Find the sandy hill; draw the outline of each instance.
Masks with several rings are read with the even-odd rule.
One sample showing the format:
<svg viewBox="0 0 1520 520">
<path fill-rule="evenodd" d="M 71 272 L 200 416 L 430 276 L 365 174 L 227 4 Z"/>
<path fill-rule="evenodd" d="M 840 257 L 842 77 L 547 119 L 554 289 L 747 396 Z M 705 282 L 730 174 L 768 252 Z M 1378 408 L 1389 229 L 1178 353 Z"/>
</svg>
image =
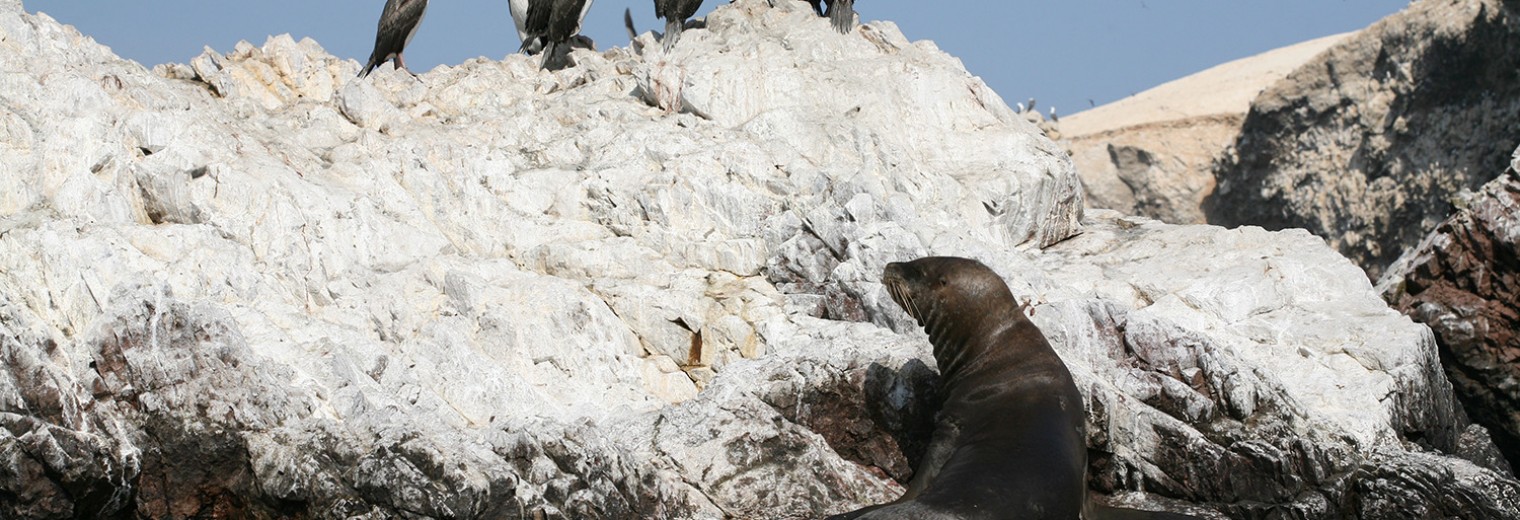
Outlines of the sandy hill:
<svg viewBox="0 0 1520 520">
<path fill-rule="evenodd" d="M 1115 102 L 1063 118 L 1059 129 L 1083 181 L 1089 207 L 1112 209 L 1175 223 L 1205 223 L 1201 203 L 1214 189 L 1213 165 L 1217 157 L 1234 142 L 1253 99 L 1263 90 L 1287 77 L 1291 72 L 1355 33 L 1347 33 L 1317 39 L 1234 61 L 1178 79 Z"/>
<path fill-rule="evenodd" d="M 1062 118 L 1060 122 L 1062 134 L 1070 139 L 1137 126 L 1213 116 L 1242 116 L 1249 110 L 1251 101 L 1262 91 L 1327 49 L 1351 36 L 1354 32 L 1328 36 L 1272 50 L 1219 65 L 1163 84 L 1123 99 Z"/>
</svg>

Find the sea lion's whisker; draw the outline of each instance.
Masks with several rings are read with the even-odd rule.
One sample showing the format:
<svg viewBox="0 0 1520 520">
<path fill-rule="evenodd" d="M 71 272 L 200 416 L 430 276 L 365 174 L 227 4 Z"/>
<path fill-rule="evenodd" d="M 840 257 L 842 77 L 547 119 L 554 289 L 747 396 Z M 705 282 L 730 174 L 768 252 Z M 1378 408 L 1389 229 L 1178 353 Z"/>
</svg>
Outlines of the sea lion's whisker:
<svg viewBox="0 0 1520 520">
<path fill-rule="evenodd" d="M 912 292 L 908 289 L 906 282 L 897 278 L 887 278 L 883 280 L 883 284 L 896 303 L 922 326 L 925 324 L 926 315 L 924 315 L 912 296 Z"/>
<path fill-rule="evenodd" d="M 906 292 L 904 291 L 900 281 L 896 280 L 889 280 L 885 283 L 889 293 L 897 304 L 912 316 L 917 318 L 916 311 L 912 307 L 911 299 L 906 296 Z"/>
</svg>

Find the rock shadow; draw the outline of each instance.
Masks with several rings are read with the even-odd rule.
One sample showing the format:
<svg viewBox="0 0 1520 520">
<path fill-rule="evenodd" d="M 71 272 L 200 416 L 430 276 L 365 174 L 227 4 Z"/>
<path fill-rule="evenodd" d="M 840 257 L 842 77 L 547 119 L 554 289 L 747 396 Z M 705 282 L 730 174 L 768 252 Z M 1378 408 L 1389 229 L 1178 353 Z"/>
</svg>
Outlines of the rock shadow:
<svg viewBox="0 0 1520 520">
<path fill-rule="evenodd" d="M 935 415 L 940 405 L 938 372 L 920 360 L 914 359 L 894 368 L 878 363 L 849 371 L 825 383 L 805 389 L 793 406 L 777 406 L 783 415 L 821 435 L 836 452 L 844 458 L 875 470 L 902 483 L 906 483 L 926 450 L 933 430 Z"/>
</svg>

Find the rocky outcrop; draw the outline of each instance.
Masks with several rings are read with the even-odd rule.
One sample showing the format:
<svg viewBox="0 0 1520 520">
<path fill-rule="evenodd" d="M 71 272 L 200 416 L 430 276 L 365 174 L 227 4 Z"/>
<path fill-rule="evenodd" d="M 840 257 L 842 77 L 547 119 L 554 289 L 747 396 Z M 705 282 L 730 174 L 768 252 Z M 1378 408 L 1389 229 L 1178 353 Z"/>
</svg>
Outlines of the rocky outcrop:
<svg viewBox="0 0 1520 520">
<path fill-rule="evenodd" d="M 575 70 L 548 75 L 523 55 L 434 70 L 418 79 L 386 69 L 356 82 L 356 63 L 327 55 L 315 42 L 280 37 L 148 71 L 43 16 L 26 16 L 16 4 L 0 10 L 3 100 L 0 190 L 0 351 L 9 362 L 0 374 L 0 516 L 361 516 L 498 517 L 536 514 L 621 517 L 668 508 L 673 516 L 758 515 L 885 499 L 883 484 L 757 399 L 738 396 L 710 408 L 672 408 L 744 360 L 772 356 L 794 321 L 819 309 L 790 301 L 778 284 L 821 302 L 851 288 L 832 280 L 791 277 L 783 266 L 852 266 L 873 239 L 840 233 L 847 223 L 918 221 L 912 229 L 943 229 L 937 221 L 1001 248 L 1047 245 L 1077 232 L 1081 191 L 1066 159 L 952 58 L 925 44 L 911 44 L 888 23 L 841 38 L 801 7 L 750 1 L 722 9 L 675 54 L 583 53 Z M 792 491 L 760 493 L 757 482 L 796 481 Z M 706 437 L 717 416 L 732 423 L 722 437 Z M 820 254 L 781 261 L 780 250 Z M 863 93 L 852 97 L 810 95 L 841 90 Z M 917 240 L 900 226 L 893 239 Z"/>
<path fill-rule="evenodd" d="M 1096 108 L 1062 118 L 1062 143 L 1068 148 L 1085 188 L 1089 207 L 1110 209 L 1179 224 L 1200 224 L 1206 222 L 1201 203 L 1215 190 L 1214 167 L 1237 138 L 1251 102 L 1259 93 L 1323 51 L 1351 36 L 1343 34 L 1313 40 L 1226 63 Z"/>
<path fill-rule="evenodd" d="M 1447 374 L 1472 420 L 1489 428 L 1511 466 L 1520 465 L 1520 382 L 1520 173 L 1520 159 L 1515 160 L 1505 174 L 1484 186 L 1478 193 L 1460 203 L 1461 209 L 1391 267 L 1380 288 L 1393 306 L 1430 327 L 1435 333 Z"/>
<path fill-rule="evenodd" d="M 1163 495 L 1215 503 L 1232 518 L 1419 517 L 1484 513 L 1514 518 L 1518 487 L 1502 468 L 1484 468 L 1447 455 L 1476 433 L 1462 425 L 1434 354 L 1429 333 L 1386 311 L 1354 267 L 1304 231 L 1269 233 L 1252 228 L 1229 231 L 1203 226 L 1167 226 L 1138 219 L 1109 217 L 1083 235 L 1046 250 L 1038 261 L 1049 267 L 1051 287 L 1034 290 L 1048 305 L 1035 311 L 1035 319 L 1068 361 L 1082 388 L 1092 388 L 1090 415 L 1095 488 L 1147 489 Z M 1416 489 L 1427 485 L 1472 491 L 1431 496 Z M 1390 513 L 1408 503 L 1424 504 L 1424 510 Z M 1105 447 L 1104 439 L 1130 439 L 1127 446 Z M 1374 334 L 1392 343 L 1367 341 Z"/>
<path fill-rule="evenodd" d="M 1254 101 L 1232 156 L 1217 172 L 1218 187 L 1204 207 L 1210 224 L 1258 225 L 1273 229 L 1301 227 L 1316 233 L 1367 270 L 1374 279 L 1406 249 L 1413 247 L 1453 211 L 1453 203 L 1463 192 L 1476 190 L 1503 168 L 1520 132 L 1520 4 L 1499 0 L 1462 0 L 1414 3 L 1343 42 L 1273 86 Z"/>
<path fill-rule="evenodd" d="M 1089 207 L 1110 209 L 1178 224 L 1201 224 L 1205 222 L 1201 207 L 1202 201 L 1214 189 L 1213 162 L 1239 132 L 1240 117 L 1221 116 L 1216 118 L 1200 118 L 1126 129 L 1117 133 L 1071 137 L 1069 150 L 1083 180 Z"/>
<path fill-rule="evenodd" d="M 740 1 L 719 8 L 668 55 L 646 34 L 630 49 L 577 54 L 578 67 L 550 74 L 522 55 L 437 68 L 418 79 L 386 69 L 354 82 L 357 64 L 284 36 L 147 72 L 53 21 L 0 3 L 0 170 L 0 386 L 0 516 L 25 518 L 206 516 L 340 518 L 809 518 L 895 498 L 925 444 L 936 380 L 925 339 L 876 282 L 884 263 L 931 253 L 977 257 L 1005 274 L 1071 368 L 1089 402 L 1092 487 L 1117 502 L 1230 517 L 1520 516 L 1520 485 L 1502 470 L 1457 456 L 1492 446 L 1461 420 L 1428 331 L 1387 308 L 1353 266 L 1307 233 L 1169 225 L 1102 212 L 1082 221 L 1080 185 L 1066 157 L 952 58 L 880 21 L 839 36 L 801 2 Z"/>
</svg>

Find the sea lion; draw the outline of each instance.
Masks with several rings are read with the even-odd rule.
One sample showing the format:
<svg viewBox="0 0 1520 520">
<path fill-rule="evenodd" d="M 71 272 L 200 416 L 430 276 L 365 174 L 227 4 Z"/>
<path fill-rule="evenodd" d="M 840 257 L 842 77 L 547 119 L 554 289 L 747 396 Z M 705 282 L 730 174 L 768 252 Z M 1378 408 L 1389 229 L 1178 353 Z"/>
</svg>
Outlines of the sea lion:
<svg viewBox="0 0 1520 520">
<path fill-rule="evenodd" d="M 388 0 L 383 9 L 378 25 L 375 45 L 369 60 L 358 76 L 363 78 L 385 61 L 394 60 L 394 68 L 411 73 L 405 66 L 402 54 L 416 32 L 425 14 L 427 0 Z"/>
<path fill-rule="evenodd" d="M 831 517 L 835 519 L 1103 519 L 1107 518 L 1186 519 L 1191 516 L 1110 508 L 1091 503 L 1087 498 L 1084 400 L 1065 365 L 999 276 L 982 263 L 966 258 L 929 257 L 903 263 L 889 263 L 881 280 L 894 301 L 927 331 L 941 378 L 942 404 L 929 445 L 904 494 L 899 500 Z"/>
</svg>

